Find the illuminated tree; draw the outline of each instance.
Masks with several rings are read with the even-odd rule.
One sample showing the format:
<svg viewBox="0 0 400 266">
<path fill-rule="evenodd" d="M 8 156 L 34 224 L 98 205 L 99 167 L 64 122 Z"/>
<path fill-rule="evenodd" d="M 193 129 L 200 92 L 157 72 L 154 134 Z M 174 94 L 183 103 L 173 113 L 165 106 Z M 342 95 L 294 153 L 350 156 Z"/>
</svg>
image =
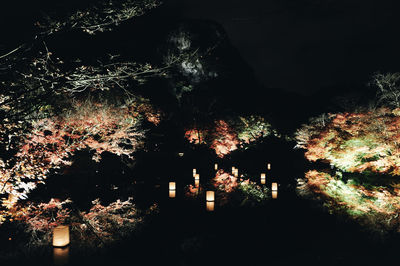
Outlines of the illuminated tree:
<svg viewBox="0 0 400 266">
<path fill-rule="evenodd" d="M 400 194 L 398 177 L 400 173 L 400 136 L 399 131 L 400 123 L 399 100 L 400 95 L 399 84 L 400 74 L 376 74 L 370 84 L 377 88 L 377 105 L 366 108 L 361 106 L 355 111 L 324 115 L 310 120 L 308 124 L 304 125 L 296 132 L 297 148 L 305 149 L 305 157 L 312 162 L 318 161 L 330 164 L 331 168 L 320 171 L 312 170 L 307 172 L 304 179 L 299 179 L 297 190 L 301 196 L 312 196 L 316 199 L 323 200 L 323 204 L 332 213 L 344 214 L 364 226 L 376 232 L 399 232 L 399 220 L 397 219 L 400 207 Z"/>
<path fill-rule="evenodd" d="M 143 15 L 147 11 L 160 5 L 162 3 L 158 0 L 110 0 L 106 1 L 100 1 L 83 10 L 78 10 L 69 14 L 64 15 L 64 17 L 60 19 L 48 17 L 43 21 L 36 23 L 42 31 L 41 34 L 49 35 L 59 31 L 77 29 L 89 34 L 95 34 L 99 32 L 110 31 L 115 27 L 122 23 L 135 17 Z"/>
<path fill-rule="evenodd" d="M 247 144 L 254 142 L 259 139 L 272 135 L 279 136 L 269 123 L 265 121 L 265 118 L 258 116 L 240 116 L 236 117 L 232 117 L 222 121 L 222 119 L 211 122 L 207 125 L 199 128 L 188 129 L 186 132 L 185 137 L 191 142 L 195 144 L 207 144 L 210 148 L 214 149 L 216 153 L 219 157 L 223 157 L 233 151 L 239 148 L 245 148 Z"/>
<path fill-rule="evenodd" d="M 374 75 L 370 85 L 377 88 L 377 100 L 379 104 L 390 107 L 396 108 L 400 108 L 400 73 L 393 73 L 381 74 L 379 73 Z"/>
<path fill-rule="evenodd" d="M 94 34 L 110 30 L 124 21 L 143 14 L 147 10 L 159 5 L 159 1 L 144 0 L 142 1 L 108 1 L 100 2 L 86 10 L 77 11 L 62 18 L 54 18 L 38 24 L 42 31 L 34 40 L 0 56 L 0 75 L 2 79 L 0 86 L 0 116 L 2 120 L 0 127 L 0 193 L 3 207 L 10 209 L 17 199 L 26 199 L 30 191 L 45 180 L 50 173 L 55 173 L 71 164 L 73 155 L 80 150 L 88 150 L 93 152 L 93 160 L 99 161 L 102 153 L 106 151 L 116 155 L 132 159 L 132 153 L 143 146 L 146 131 L 142 126 L 142 122 L 146 120 L 156 126 L 160 121 L 160 112 L 151 105 L 150 101 L 136 94 L 135 89 L 152 77 L 166 77 L 173 65 L 179 63 L 180 58 L 174 58 L 163 65 L 155 67 L 149 63 L 140 63 L 114 55 L 97 59 L 95 64 L 85 64 L 80 60 L 70 60 L 59 58 L 46 46 L 46 38 L 55 33 L 59 34 L 72 29 L 78 29 L 90 34 Z M 14 199 L 9 201 L 7 194 Z"/>
</svg>

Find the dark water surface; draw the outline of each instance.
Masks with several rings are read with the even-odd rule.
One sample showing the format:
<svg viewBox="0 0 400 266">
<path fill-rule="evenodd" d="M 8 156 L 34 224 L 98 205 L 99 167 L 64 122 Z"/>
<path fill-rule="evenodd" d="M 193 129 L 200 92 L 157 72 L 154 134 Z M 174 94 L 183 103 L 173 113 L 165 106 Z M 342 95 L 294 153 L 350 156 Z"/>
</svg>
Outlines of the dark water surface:
<svg viewBox="0 0 400 266">
<path fill-rule="evenodd" d="M 160 210 L 159 214 L 150 218 L 140 231 L 129 239 L 93 254 L 83 254 L 70 245 L 68 265 L 292 265 L 296 264 L 313 265 L 381 265 L 385 263 L 393 265 L 399 241 L 395 239 L 381 239 L 363 231 L 358 225 L 322 211 L 314 202 L 299 198 L 295 193 L 293 184 L 278 176 L 288 174 L 293 175 L 292 170 L 296 168 L 295 163 L 283 165 L 273 164 L 272 176 L 279 181 L 280 185 L 277 199 L 272 199 L 265 205 L 253 208 L 236 206 L 216 207 L 214 212 L 206 212 L 205 199 L 191 200 L 184 196 L 183 183 L 192 183 L 191 171 L 195 163 L 189 159 L 172 159 L 168 156 L 159 158 L 158 166 L 148 170 L 150 174 L 162 173 L 165 169 L 168 174 L 175 168 L 175 175 L 168 180 L 165 176 L 159 186 L 151 182 L 137 183 L 136 204 L 145 206 L 157 201 Z M 202 173 L 201 180 L 212 177 L 214 162 L 204 160 L 204 162 L 197 161 L 197 169 Z M 51 249 L 47 253 L 29 259 L 29 264 L 46 265 L 53 265 L 53 255 Z M 173 199 L 168 198 L 168 181 L 178 181 L 177 196 Z M 219 165 L 224 165 L 227 170 L 234 164 L 240 169 L 238 162 L 222 161 Z M 152 166 L 149 160 L 149 165 L 138 165 L 138 169 Z M 243 165 L 257 163 L 253 160 L 249 162 L 243 162 Z"/>
</svg>

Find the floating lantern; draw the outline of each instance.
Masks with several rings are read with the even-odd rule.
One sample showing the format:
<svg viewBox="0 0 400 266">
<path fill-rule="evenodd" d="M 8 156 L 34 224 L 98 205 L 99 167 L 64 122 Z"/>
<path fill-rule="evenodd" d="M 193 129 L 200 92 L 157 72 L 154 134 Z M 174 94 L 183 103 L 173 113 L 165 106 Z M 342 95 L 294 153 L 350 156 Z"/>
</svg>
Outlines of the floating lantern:
<svg viewBox="0 0 400 266">
<path fill-rule="evenodd" d="M 215 163 L 214 168 L 216 170 L 218 170 L 218 165 L 219 164 Z"/>
<path fill-rule="evenodd" d="M 176 182 L 169 182 L 169 197 L 171 198 L 175 198 L 176 194 Z"/>
<path fill-rule="evenodd" d="M 206 204 L 206 210 L 209 211 L 214 211 L 215 207 L 215 202 L 213 201 L 207 201 Z"/>
<path fill-rule="evenodd" d="M 215 192 L 213 191 L 207 191 L 206 194 L 206 207 L 207 211 L 214 211 L 215 204 L 214 199 L 215 201 Z"/>
<path fill-rule="evenodd" d="M 60 266 L 64 265 L 68 265 L 69 259 L 69 246 L 63 248 L 57 247 L 53 248 L 53 255 L 54 265 Z"/>
<path fill-rule="evenodd" d="M 267 165 L 267 169 L 270 170 L 271 170 L 271 164 L 269 162 Z"/>
<path fill-rule="evenodd" d="M 69 226 L 65 226 L 61 225 L 56 227 L 53 230 L 53 246 L 56 247 L 64 247 L 70 244 L 70 237 Z"/>
<path fill-rule="evenodd" d="M 199 173 L 198 175 L 197 173 L 194 177 L 195 181 L 195 186 L 198 187 L 200 183 L 199 181 L 200 177 Z"/>
<path fill-rule="evenodd" d="M 182 156 L 183 158 L 184 154 L 183 152 L 179 152 L 178 154 L 181 158 Z"/>
<path fill-rule="evenodd" d="M 193 177 L 195 177 L 196 173 L 196 169 L 193 169 Z"/>
<path fill-rule="evenodd" d="M 233 165 L 232 170 L 232 174 L 236 173 L 235 172 L 235 168 L 236 169 Z"/>
<path fill-rule="evenodd" d="M 266 184 L 266 174 L 265 173 L 261 173 L 261 184 Z"/>
<path fill-rule="evenodd" d="M 277 199 L 278 195 L 278 191 L 272 191 L 272 197 L 273 199 Z"/>
<path fill-rule="evenodd" d="M 278 189 L 278 184 L 275 182 L 273 182 L 271 187 L 272 191 L 277 191 Z"/>
<path fill-rule="evenodd" d="M 207 191 L 206 194 L 206 201 L 214 201 L 215 199 L 215 192 L 213 191 Z"/>
</svg>

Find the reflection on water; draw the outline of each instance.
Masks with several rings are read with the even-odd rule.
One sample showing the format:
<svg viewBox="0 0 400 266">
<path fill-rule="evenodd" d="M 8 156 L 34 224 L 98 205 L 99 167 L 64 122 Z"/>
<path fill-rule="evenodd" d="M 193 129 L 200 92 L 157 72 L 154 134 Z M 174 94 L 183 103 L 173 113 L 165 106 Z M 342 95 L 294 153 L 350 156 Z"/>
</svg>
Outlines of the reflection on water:
<svg viewBox="0 0 400 266">
<path fill-rule="evenodd" d="M 278 195 L 278 191 L 272 191 L 272 199 L 277 199 Z"/>
<path fill-rule="evenodd" d="M 206 203 L 206 207 L 207 211 L 214 211 L 215 207 L 215 202 L 213 201 L 207 201 Z"/>
<path fill-rule="evenodd" d="M 53 248 L 53 257 L 54 265 L 58 266 L 67 265 L 69 261 L 69 246 L 61 248 L 57 247 Z"/>
</svg>

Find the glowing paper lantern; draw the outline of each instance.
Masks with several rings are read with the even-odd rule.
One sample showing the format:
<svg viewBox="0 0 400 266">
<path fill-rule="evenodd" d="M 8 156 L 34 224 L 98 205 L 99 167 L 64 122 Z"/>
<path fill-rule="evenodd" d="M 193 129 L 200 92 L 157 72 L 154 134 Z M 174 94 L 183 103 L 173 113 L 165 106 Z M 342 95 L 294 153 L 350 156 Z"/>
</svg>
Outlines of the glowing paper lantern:
<svg viewBox="0 0 400 266">
<path fill-rule="evenodd" d="M 183 158 L 184 154 L 183 152 L 179 152 L 178 154 L 181 158 L 182 156 Z"/>
<path fill-rule="evenodd" d="M 266 174 L 265 173 L 261 173 L 261 184 L 266 184 Z"/>
<path fill-rule="evenodd" d="M 213 201 L 207 201 L 206 204 L 206 210 L 209 211 L 214 211 L 215 207 L 215 202 Z"/>
<path fill-rule="evenodd" d="M 64 247 L 70 244 L 70 237 L 69 226 L 65 226 L 61 225 L 56 227 L 53 230 L 53 246 L 56 247 Z"/>
<path fill-rule="evenodd" d="M 196 169 L 193 169 L 193 177 L 195 177 L 196 173 Z"/>
<path fill-rule="evenodd" d="M 174 182 L 169 182 L 169 197 L 171 198 L 175 198 L 176 194 L 176 183 Z"/>
<path fill-rule="evenodd" d="M 267 169 L 270 170 L 271 170 L 271 164 L 269 162 L 267 165 Z"/>
<path fill-rule="evenodd" d="M 232 170 L 232 174 L 236 173 L 235 172 L 235 168 L 236 169 L 233 165 Z"/>
<path fill-rule="evenodd" d="M 275 182 L 273 182 L 271 187 L 272 191 L 277 191 L 278 189 L 278 184 Z"/>
<path fill-rule="evenodd" d="M 216 170 L 218 170 L 218 165 L 219 164 L 215 163 L 214 168 Z"/>
<path fill-rule="evenodd" d="M 215 195 L 214 191 L 207 191 L 206 194 L 206 201 L 214 201 L 215 199 Z"/>
<path fill-rule="evenodd" d="M 207 191 L 206 194 L 206 207 L 207 211 L 214 211 L 215 204 L 214 199 L 215 201 L 215 192 L 213 191 Z"/>
<path fill-rule="evenodd" d="M 60 266 L 65 265 L 67 265 L 69 261 L 69 247 L 70 246 L 62 248 L 58 247 L 53 248 L 53 253 L 54 265 Z"/>
<path fill-rule="evenodd" d="M 196 174 L 194 178 L 195 180 L 195 186 L 198 187 L 199 186 L 199 182 L 200 176 L 199 174 Z"/>
<path fill-rule="evenodd" d="M 278 195 L 278 191 L 272 191 L 272 199 L 277 199 Z"/>
</svg>

